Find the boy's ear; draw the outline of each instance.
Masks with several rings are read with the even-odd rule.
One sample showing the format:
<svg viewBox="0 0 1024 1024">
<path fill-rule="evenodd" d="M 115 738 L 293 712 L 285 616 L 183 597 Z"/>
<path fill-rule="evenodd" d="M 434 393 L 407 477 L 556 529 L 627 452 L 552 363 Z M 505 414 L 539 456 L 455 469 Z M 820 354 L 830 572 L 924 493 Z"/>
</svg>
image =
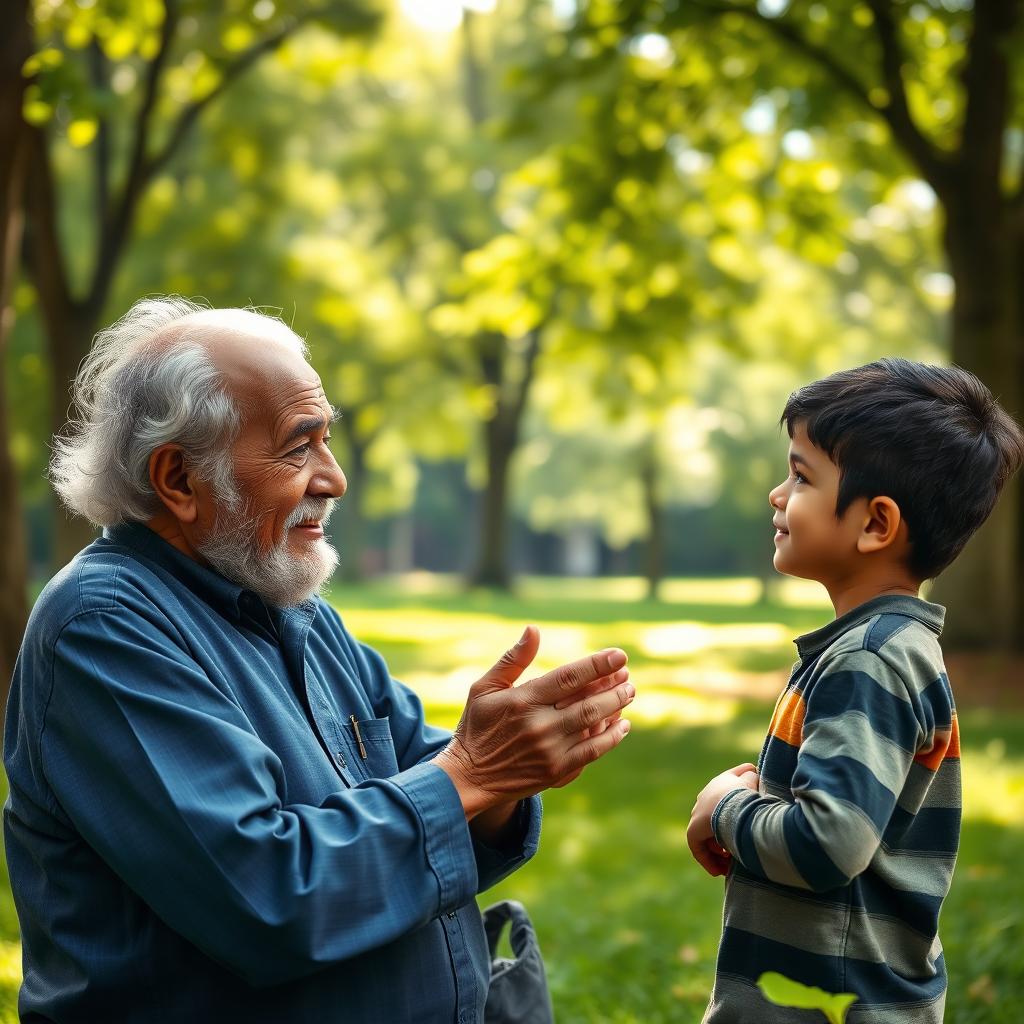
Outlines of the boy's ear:
<svg viewBox="0 0 1024 1024">
<path fill-rule="evenodd" d="M 865 522 L 857 542 L 858 551 L 865 554 L 880 551 L 892 545 L 898 538 L 903 521 L 899 507 L 893 499 L 885 496 L 872 498 L 868 503 Z"/>
</svg>

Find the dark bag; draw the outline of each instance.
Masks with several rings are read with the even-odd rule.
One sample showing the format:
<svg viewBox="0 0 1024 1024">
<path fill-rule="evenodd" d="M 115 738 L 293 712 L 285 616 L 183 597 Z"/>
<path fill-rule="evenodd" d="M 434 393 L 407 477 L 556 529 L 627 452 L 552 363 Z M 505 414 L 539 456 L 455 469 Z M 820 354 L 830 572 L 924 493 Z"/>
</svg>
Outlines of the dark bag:
<svg viewBox="0 0 1024 1024">
<path fill-rule="evenodd" d="M 492 963 L 490 986 L 485 1007 L 485 1024 L 555 1024 L 543 962 L 532 924 L 523 905 L 515 901 L 502 901 L 483 911 L 483 919 Z M 511 923 L 510 940 L 514 959 L 497 957 L 497 948 L 506 923 Z"/>
</svg>

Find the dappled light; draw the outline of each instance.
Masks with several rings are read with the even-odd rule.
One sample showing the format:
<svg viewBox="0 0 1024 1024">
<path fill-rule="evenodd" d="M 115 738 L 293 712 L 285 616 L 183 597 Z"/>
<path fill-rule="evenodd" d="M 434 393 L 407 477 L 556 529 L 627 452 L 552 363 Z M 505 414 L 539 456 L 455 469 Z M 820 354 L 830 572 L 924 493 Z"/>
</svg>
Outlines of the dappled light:
<svg viewBox="0 0 1024 1024">
<path fill-rule="evenodd" d="M 697 1024 L 708 1000 L 722 918 L 722 880 L 705 877 L 687 852 L 686 825 L 694 797 L 711 775 L 756 757 L 796 657 L 793 639 L 830 623 L 835 611 L 822 584 L 776 574 L 771 492 L 787 475 L 786 399 L 808 382 L 888 356 L 971 370 L 1018 419 L 1024 411 L 1024 158 L 1022 4 L 943 0 L 894 4 L 865 0 L 500 0 L 6 0 L 0 63 L 0 682 L 10 678 L 33 599 L 96 534 L 82 516 L 64 515 L 46 475 L 56 436 L 67 430 L 71 380 L 97 334 L 144 296 L 180 293 L 218 308 L 258 307 L 298 334 L 338 416 L 321 440 L 347 478 L 326 532 L 341 561 L 324 593 L 357 639 L 383 653 L 391 672 L 420 696 L 430 721 L 453 729 L 472 686 L 534 622 L 541 647 L 524 680 L 607 646 L 625 649 L 636 694 L 624 743 L 568 787 L 546 794 L 543 845 L 535 861 L 480 900 L 523 899 L 536 921 L 560 1024 Z M 1024 544 L 1020 479 L 1010 478 L 1000 509 L 921 596 L 949 607 L 942 642 L 959 716 L 964 794 L 961 855 L 942 920 L 952 1024 L 1024 1021 Z M 0 880 L 0 1024 L 14 1024 L 21 971 L 18 924 L 5 873 Z M 116 451 L 111 467 L 136 469 L 139 512 L 178 515 L 155 499 L 146 453 Z M 130 410 L 150 408 L 142 386 L 113 377 L 105 393 Z M 922 438 L 901 415 L 898 436 L 877 458 Z M 966 459 L 940 480 L 944 495 L 980 463 Z M 899 481 L 902 541 L 920 552 Z M 196 469 L 183 426 L 166 443 Z M 205 518 L 178 522 L 194 540 Z"/>
<path fill-rule="evenodd" d="M 635 727 L 616 753 L 588 769 L 575 784 L 545 796 L 545 832 L 536 861 L 479 900 L 483 906 L 506 896 L 526 902 L 537 926 L 560 1019 L 589 1024 L 700 1020 L 710 988 L 721 920 L 721 884 L 700 873 L 686 849 L 685 826 L 693 799 L 708 777 L 734 764 L 757 760 L 773 705 L 793 657 L 791 636 L 828 618 L 811 588 L 794 587 L 780 603 L 764 603 L 754 580 L 673 580 L 667 592 L 685 601 L 707 600 L 707 616 L 688 620 L 705 638 L 721 630 L 731 641 L 690 651 L 691 667 L 679 665 L 684 656 L 643 649 L 645 635 L 673 637 L 675 606 L 645 603 L 633 581 L 526 580 L 518 597 L 468 596 L 441 580 L 418 576 L 398 588 L 380 583 L 334 596 L 341 610 L 365 640 L 369 635 L 424 699 L 430 719 L 451 727 L 457 720 L 467 687 L 528 620 L 541 627 L 543 666 L 580 654 L 590 646 L 634 645 L 633 673 L 639 694 L 627 712 Z M 1014 866 L 1024 853 L 1024 714 L 997 715 L 968 707 L 961 710 L 965 789 L 963 842 L 952 892 L 943 915 L 942 937 L 951 971 L 950 1000 L 954 1020 L 982 1024 L 1024 984 L 1024 970 L 1015 951 L 1024 941 L 1024 891 Z M 741 639 L 750 612 L 760 613 L 751 623 L 762 643 L 769 623 L 773 642 L 764 648 L 776 666 L 771 672 L 744 672 Z M 585 600 L 586 621 L 571 621 L 580 600 Z"/>
</svg>

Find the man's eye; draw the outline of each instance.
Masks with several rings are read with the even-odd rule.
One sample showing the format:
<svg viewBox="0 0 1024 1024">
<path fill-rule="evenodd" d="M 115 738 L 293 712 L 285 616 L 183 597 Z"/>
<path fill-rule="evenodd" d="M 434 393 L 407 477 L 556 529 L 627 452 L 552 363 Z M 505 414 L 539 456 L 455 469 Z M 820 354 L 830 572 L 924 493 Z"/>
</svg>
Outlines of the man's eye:
<svg viewBox="0 0 1024 1024">
<path fill-rule="evenodd" d="M 299 457 L 303 457 L 309 452 L 310 446 L 309 442 L 306 443 L 293 450 L 288 453 L 290 457 L 294 456 Z"/>
</svg>

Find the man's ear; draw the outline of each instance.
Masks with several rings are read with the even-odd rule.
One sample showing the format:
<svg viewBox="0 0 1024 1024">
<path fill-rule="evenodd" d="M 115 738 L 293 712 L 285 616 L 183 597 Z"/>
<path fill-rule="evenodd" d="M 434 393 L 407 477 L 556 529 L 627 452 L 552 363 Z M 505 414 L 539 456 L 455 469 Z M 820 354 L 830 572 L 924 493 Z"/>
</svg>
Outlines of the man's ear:
<svg viewBox="0 0 1024 1024">
<path fill-rule="evenodd" d="M 182 523 L 193 524 L 198 516 L 197 496 L 192 483 L 191 474 L 185 463 L 184 454 L 180 446 L 173 444 L 165 444 L 155 449 L 151 454 L 149 460 L 149 471 L 150 481 L 158 498 L 171 514 Z"/>
<path fill-rule="evenodd" d="M 893 499 L 885 496 L 872 498 L 868 503 L 864 524 L 857 542 L 857 550 L 862 553 L 869 553 L 883 550 L 893 544 L 899 536 L 903 522 L 899 507 Z"/>
</svg>

